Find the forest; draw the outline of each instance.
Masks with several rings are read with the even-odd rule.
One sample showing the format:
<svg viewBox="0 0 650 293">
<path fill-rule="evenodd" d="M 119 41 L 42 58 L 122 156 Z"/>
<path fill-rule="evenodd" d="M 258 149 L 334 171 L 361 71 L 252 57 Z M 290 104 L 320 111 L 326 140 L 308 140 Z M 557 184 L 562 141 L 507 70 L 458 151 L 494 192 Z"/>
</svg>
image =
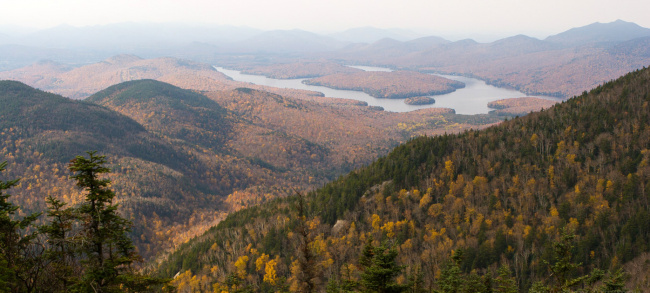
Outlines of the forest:
<svg viewBox="0 0 650 293">
<path fill-rule="evenodd" d="M 83 196 L 67 178 L 67 161 L 88 150 L 95 150 L 106 156 L 112 173 L 106 175 L 112 180 L 120 212 L 135 225 L 130 234 L 140 254 L 147 260 L 163 256 L 178 245 L 203 232 L 223 219 L 227 213 L 287 195 L 291 187 L 303 190 L 319 186 L 343 174 L 368 163 L 413 136 L 442 134 L 447 131 L 458 131 L 500 121 L 497 116 L 463 117 L 451 114 L 449 109 L 431 109 L 407 113 L 395 113 L 373 110 L 366 106 L 342 101 L 334 102 L 297 99 L 250 88 L 205 92 L 186 90 L 155 80 L 142 80 L 123 83 L 99 92 L 86 101 L 77 101 L 37 90 L 19 82 L 0 81 L 0 134 L 0 158 L 8 163 L 7 178 L 23 178 L 15 187 L 13 202 L 21 208 L 21 215 L 45 210 L 47 206 L 43 195 L 51 195 L 69 204 L 81 203 Z"/>
<path fill-rule="evenodd" d="M 141 260 L 128 234 L 131 230 L 132 222 L 120 216 L 117 210 L 118 205 L 114 203 L 115 194 L 110 188 L 110 180 L 101 175 L 111 171 L 104 166 L 107 162 L 104 156 L 99 156 L 92 152 L 87 152 L 88 157 L 78 156 L 71 160 L 69 168 L 78 189 L 86 195 L 80 203 L 71 206 L 52 196 L 47 197 L 47 210 L 20 217 L 20 207 L 11 202 L 11 194 L 5 193 L 19 182 L 20 178 L 0 182 L 0 289 L 4 292 L 159 292 L 163 290 L 173 290 L 167 284 L 169 280 L 147 276 L 140 273 L 135 265 Z M 8 162 L 0 162 L 0 172 L 4 171 Z M 37 224 L 36 219 L 46 217 L 44 224 Z"/>
<path fill-rule="evenodd" d="M 432 95 L 438 95 L 452 92 L 465 86 L 462 82 L 455 81 L 441 77 L 412 71 L 381 72 L 377 71 L 363 71 L 352 73 L 339 73 L 315 78 L 303 81 L 304 83 L 312 85 L 324 86 L 337 89 L 362 91 L 373 97 L 379 98 L 402 99 L 419 96 Z"/>
<path fill-rule="evenodd" d="M 553 107 L 482 130 L 470 130 L 457 134 L 414 138 L 368 166 L 354 171 L 310 193 L 276 200 L 234 213 L 204 234 L 183 245 L 164 262 L 151 268 L 161 276 L 177 276 L 173 282 L 180 291 L 248 292 L 300 291 L 443 292 L 589 292 L 641 290 L 650 286 L 648 268 L 638 264 L 650 261 L 650 193 L 647 187 L 650 182 L 650 110 L 650 70 L 644 69 L 626 75 Z"/>
<path fill-rule="evenodd" d="M 412 105 L 423 105 L 434 104 L 436 100 L 430 97 L 409 97 L 411 98 L 406 98 L 404 101 L 405 104 Z"/>
</svg>

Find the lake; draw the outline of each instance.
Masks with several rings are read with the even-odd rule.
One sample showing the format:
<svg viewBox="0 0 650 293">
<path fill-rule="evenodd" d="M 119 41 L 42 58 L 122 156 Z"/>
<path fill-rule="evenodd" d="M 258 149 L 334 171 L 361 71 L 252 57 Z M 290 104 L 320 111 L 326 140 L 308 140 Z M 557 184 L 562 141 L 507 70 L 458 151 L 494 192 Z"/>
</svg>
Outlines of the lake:
<svg viewBox="0 0 650 293">
<path fill-rule="evenodd" d="M 230 70 L 220 67 L 214 68 L 236 81 L 247 82 L 254 84 L 282 88 L 289 88 L 315 91 L 323 93 L 327 97 L 352 99 L 366 102 L 372 106 L 382 106 L 386 111 L 401 112 L 406 112 L 426 108 L 438 107 L 454 109 L 457 114 L 487 114 L 491 109 L 487 107 L 488 102 L 508 98 L 526 97 L 530 96 L 518 91 L 488 85 L 483 81 L 477 79 L 459 76 L 437 75 L 465 83 L 466 87 L 447 94 L 431 96 L 436 102 L 431 105 L 406 105 L 403 99 L 378 99 L 360 91 L 340 90 L 319 86 L 307 85 L 302 83 L 303 79 L 275 79 L 257 75 L 244 74 L 236 70 Z M 367 71 L 391 71 L 390 69 L 377 67 L 363 66 L 349 66 Z M 558 101 L 562 99 L 552 97 L 533 96 Z"/>
</svg>

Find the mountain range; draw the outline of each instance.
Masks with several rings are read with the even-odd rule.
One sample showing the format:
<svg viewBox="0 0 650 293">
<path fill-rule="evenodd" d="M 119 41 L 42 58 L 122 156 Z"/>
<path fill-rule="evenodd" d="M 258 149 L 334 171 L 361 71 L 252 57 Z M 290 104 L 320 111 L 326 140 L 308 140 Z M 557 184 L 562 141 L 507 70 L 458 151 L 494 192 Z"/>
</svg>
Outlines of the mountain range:
<svg viewBox="0 0 650 293">
<path fill-rule="evenodd" d="M 418 71 L 470 76 L 484 80 L 489 84 L 516 89 L 530 95 L 545 95 L 568 98 L 628 72 L 646 66 L 650 61 L 647 44 L 650 38 L 650 29 L 620 20 L 610 23 L 596 23 L 557 34 L 541 40 L 523 35 L 512 36 L 489 43 L 479 43 L 470 39 L 450 41 L 435 36 L 392 39 L 396 31 L 365 28 L 350 32 L 369 32 L 379 40 L 370 43 L 345 41 L 345 37 L 336 38 L 336 34 L 324 35 L 298 30 L 256 31 L 244 28 L 219 27 L 198 29 L 191 34 L 192 27 L 161 26 L 160 32 L 147 34 L 157 26 L 134 25 L 134 30 L 128 30 L 130 25 L 121 25 L 79 28 L 65 27 L 55 28 L 47 32 L 36 32 L 29 36 L 30 42 L 16 42 L 0 46 L 0 53 L 4 56 L 0 70 L 15 69 L 45 59 L 76 67 L 105 60 L 116 54 L 130 53 L 147 58 L 170 56 L 211 64 L 254 71 L 258 67 L 296 62 L 296 59 L 312 62 L 325 60 L 345 65 L 370 65 Z M 19 72 L 3 73 L 3 78 L 21 79 Z M 101 88 L 94 89 L 78 94 L 62 93 L 76 97 L 87 95 Z M 72 40 L 85 39 L 85 45 Z M 305 76 L 318 76 L 307 72 Z M 93 34 L 88 38 L 79 36 Z"/>
<path fill-rule="evenodd" d="M 629 275 L 627 289 L 650 288 L 648 267 L 650 246 L 649 141 L 650 30 L 622 21 L 576 28 L 542 40 L 520 35 L 483 44 L 470 39 L 450 41 L 434 36 L 416 38 L 410 32 L 365 28 L 327 36 L 298 30 L 263 32 L 246 28 L 217 28 L 169 27 L 155 34 L 156 25 L 122 25 L 79 28 L 65 27 L 0 37 L 0 122 L 0 160 L 9 162 L 3 178 L 22 178 L 10 197 L 20 207 L 19 216 L 45 209 L 44 197 L 50 194 L 74 206 L 85 196 L 69 179 L 68 160 L 93 149 L 108 157 L 112 183 L 122 215 L 134 222 L 131 237 L 146 262 L 145 271 L 175 279 L 173 283 L 180 291 L 246 290 L 263 291 L 296 291 L 306 286 L 331 291 L 369 289 L 367 275 L 383 256 L 393 257 L 391 284 L 413 290 L 453 288 L 470 292 L 490 292 L 498 284 L 514 283 L 519 291 L 547 286 L 549 290 L 580 289 L 546 277 L 561 263 L 575 263 L 564 276 L 577 279 L 582 289 L 623 282 L 623 270 Z M 536 113 L 504 121 L 497 115 L 456 116 L 451 109 L 428 109 L 404 113 L 384 112 L 357 101 L 329 98 L 317 92 L 274 88 L 233 81 L 213 68 L 215 64 L 266 74 L 281 67 L 285 77 L 329 75 L 351 64 L 470 76 L 499 86 L 568 98 L 565 102 Z M 560 242 L 570 257 L 557 256 Z"/>
</svg>

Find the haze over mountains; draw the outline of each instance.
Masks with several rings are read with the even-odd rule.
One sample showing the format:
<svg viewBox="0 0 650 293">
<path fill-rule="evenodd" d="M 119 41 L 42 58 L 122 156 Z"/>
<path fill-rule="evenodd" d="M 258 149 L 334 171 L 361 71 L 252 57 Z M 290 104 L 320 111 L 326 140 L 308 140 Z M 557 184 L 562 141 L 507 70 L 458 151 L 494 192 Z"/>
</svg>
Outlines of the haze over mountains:
<svg viewBox="0 0 650 293">
<path fill-rule="evenodd" d="M 416 34 L 407 31 L 369 28 L 352 29 L 338 34 L 323 35 L 299 30 L 262 31 L 239 27 L 201 27 L 166 25 L 123 24 L 77 28 L 63 26 L 33 33 L 0 38 L 0 69 L 5 71 L 26 66 L 45 59 L 73 66 L 99 62 L 117 54 L 133 54 L 143 58 L 176 57 L 232 68 L 245 69 L 273 64 L 295 62 L 295 58 L 314 61 L 327 60 L 344 64 L 371 65 L 427 72 L 464 75 L 479 78 L 497 86 L 510 87 L 532 95 L 540 94 L 562 97 L 570 97 L 649 63 L 650 50 L 647 45 L 650 38 L 650 29 L 619 20 L 611 23 L 596 23 L 557 34 L 541 40 L 523 35 L 512 36 L 489 43 L 480 43 L 470 39 L 451 41 L 435 36 L 426 36 L 415 38 Z M 4 74 L 5 78 L 20 79 L 21 72 Z"/>
<path fill-rule="evenodd" d="M 119 24 L 78 27 L 64 25 L 28 33 L 7 31 L 0 31 L 0 49 L 5 57 L 3 61 L 13 64 L 3 64 L 3 70 L 26 64 L 14 60 L 17 53 L 11 51 L 12 46 L 23 46 L 36 51 L 42 50 L 49 53 L 34 54 L 30 61 L 34 62 L 46 58 L 61 62 L 80 64 L 87 62 L 87 57 L 92 56 L 97 62 L 116 54 L 134 54 L 147 58 L 179 54 L 189 47 L 199 47 L 203 44 L 210 46 L 214 54 L 222 54 L 244 52 L 289 53 L 310 53 L 336 50 L 355 43 L 364 43 L 371 44 L 384 39 L 391 39 L 399 43 L 407 42 L 406 46 L 416 50 L 423 50 L 447 41 L 437 38 L 437 42 L 427 41 L 428 36 L 401 29 L 381 29 L 368 27 L 351 29 L 342 32 L 325 35 L 298 30 L 263 31 L 246 27 L 167 24 L 123 23 Z M 620 20 L 615 22 L 606 24 L 597 23 L 574 29 L 546 38 L 545 41 L 570 45 L 582 45 L 591 43 L 620 42 L 650 35 L 650 30 Z M 75 62 L 65 55 L 75 54 L 79 60 Z"/>
<path fill-rule="evenodd" d="M 611 269 L 650 259 L 649 204 L 650 165 L 648 101 L 650 66 L 650 29 L 622 21 L 587 25 L 541 39 L 519 34 L 484 44 L 471 39 L 451 41 L 437 36 L 423 36 L 404 30 L 361 28 L 326 35 L 300 30 L 262 31 L 243 27 L 129 24 L 77 28 L 62 26 L 42 31 L 0 34 L 0 161 L 8 160 L 8 178 L 23 178 L 11 197 L 25 211 L 44 211 L 43 195 L 54 195 L 74 205 L 85 195 L 68 180 L 67 161 L 90 149 L 108 156 L 121 213 L 135 222 L 132 237 L 142 255 L 161 276 L 179 276 L 176 283 L 196 291 L 244 286 L 270 292 L 287 289 L 266 279 L 267 267 L 290 284 L 299 284 L 295 243 L 312 241 L 323 290 L 328 277 L 334 287 L 359 281 L 365 268 L 359 256 L 364 244 L 377 246 L 384 239 L 400 250 L 399 263 L 412 267 L 397 279 L 413 285 L 419 277 L 430 289 L 436 287 L 452 250 L 467 252 L 458 264 L 464 273 L 493 274 L 499 265 L 509 265 L 520 289 L 527 289 L 549 273 L 544 261 L 553 261 L 552 249 L 563 227 L 577 233 L 576 261 L 585 263 L 584 270 Z M 493 106 L 501 111 L 487 115 L 456 115 L 452 109 L 432 108 L 403 113 L 385 111 L 358 101 L 325 97 L 320 92 L 270 87 L 234 81 L 215 69 L 215 65 L 278 78 L 305 77 L 328 81 L 330 88 L 349 80 L 344 89 L 370 84 L 366 91 L 389 85 L 388 97 L 403 98 L 404 85 L 423 88 L 430 73 L 462 75 L 531 94 L 545 94 L 569 99 L 556 106 L 545 100 L 544 111 L 502 123 L 503 119 L 541 109 L 533 98 L 501 101 Z M 275 200 L 299 192 L 318 189 L 307 197 L 307 219 L 296 213 L 295 199 Z M 380 66 L 397 70 L 390 72 L 366 72 L 348 65 Z M 191 241 L 230 213 L 240 210 L 226 221 Z M 634 276 L 648 276 L 646 267 Z M 454 81 L 450 90 L 464 86 Z M 398 84 L 388 83 L 401 74 Z M 310 227 L 297 233 L 296 227 Z"/>
</svg>

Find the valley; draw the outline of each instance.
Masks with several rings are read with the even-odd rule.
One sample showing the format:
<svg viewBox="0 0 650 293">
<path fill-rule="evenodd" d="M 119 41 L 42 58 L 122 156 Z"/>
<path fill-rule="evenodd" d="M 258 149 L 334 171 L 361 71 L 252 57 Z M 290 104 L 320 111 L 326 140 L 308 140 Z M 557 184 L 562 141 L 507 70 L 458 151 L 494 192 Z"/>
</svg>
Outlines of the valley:
<svg viewBox="0 0 650 293">
<path fill-rule="evenodd" d="M 71 179 L 71 160 L 92 150 L 104 155 L 118 213 L 133 224 L 127 234 L 142 262 L 130 268 L 145 276 L 167 277 L 178 292 L 313 292 L 382 291 L 367 279 L 380 262 L 390 267 L 392 275 L 381 282 L 399 292 L 493 292 L 498 288 L 515 292 L 555 292 L 574 290 L 641 290 L 650 287 L 648 263 L 650 249 L 649 138 L 650 30 L 624 21 L 579 27 L 541 39 L 518 35 L 482 44 L 470 39 L 451 41 L 436 36 L 401 38 L 391 30 L 396 39 L 366 36 L 367 42 L 350 42 L 345 34 L 324 35 L 298 30 L 257 31 L 238 27 L 232 35 L 216 35 L 214 30 L 182 29 L 184 36 L 174 42 L 135 31 L 106 35 L 92 27 L 69 35 L 55 29 L 15 39 L 0 35 L 0 115 L 0 143 L 1 183 L 20 178 L 10 190 L 9 201 L 20 208 L 4 214 L 17 218 L 48 210 L 47 197 L 57 198 L 70 207 L 83 206 L 87 192 Z M 32 227 L 10 228 L 24 232 L 49 222 L 46 214 L 36 215 Z M 0 287 L 11 264 L 0 257 Z M 562 280 L 545 277 L 558 274 L 558 267 L 566 268 Z M 33 242 L 30 247 L 49 247 L 53 244 Z M 88 44 L 78 45 L 78 36 L 86 36 Z M 35 286 L 48 287 L 33 276 Z M 43 234 L 28 241 L 46 241 Z M 179 41 L 201 36 L 201 41 Z"/>
<path fill-rule="evenodd" d="M 213 69 L 184 61 L 171 59 L 144 60 L 128 56 L 118 56 L 101 63 L 64 72 L 60 80 L 88 73 L 80 87 L 88 89 L 109 82 L 103 77 L 128 72 L 147 64 L 146 74 L 195 90 L 184 90 L 155 80 L 138 80 L 123 82 L 92 95 L 81 102 L 67 101 L 70 105 L 96 103 L 130 120 L 147 138 L 134 145 L 97 136 L 114 128 L 107 125 L 92 131 L 75 134 L 55 125 L 50 129 L 34 132 L 24 122 L 38 123 L 44 119 L 64 119 L 63 115 L 55 112 L 34 116 L 18 109 L 29 109 L 29 105 L 4 109 L 24 116 L 3 116 L 5 137 L 2 155 L 14 168 L 9 174 L 14 175 L 39 165 L 36 173 L 26 172 L 20 176 L 25 183 L 16 187 L 16 202 L 27 211 L 43 210 L 45 202 L 32 199 L 36 194 L 54 186 L 68 186 L 53 193 L 74 202 L 78 195 L 65 180 L 65 162 L 87 150 L 96 150 L 108 156 L 114 172 L 111 176 L 123 212 L 136 221 L 135 242 L 143 256 L 150 258 L 170 249 L 209 228 L 229 212 L 287 195 L 291 188 L 309 190 L 368 163 L 414 136 L 429 135 L 480 127 L 500 121 L 498 117 L 467 117 L 454 115 L 449 109 L 428 109 L 405 113 L 378 111 L 353 101 L 323 97 L 314 92 L 264 87 L 234 82 Z M 50 171 L 54 177 L 41 182 L 39 174 Z M 93 119 L 91 114 L 86 118 L 69 118 L 72 123 Z M 24 95 L 44 95 L 26 88 Z M 67 85 L 55 90 L 66 92 Z"/>
</svg>

